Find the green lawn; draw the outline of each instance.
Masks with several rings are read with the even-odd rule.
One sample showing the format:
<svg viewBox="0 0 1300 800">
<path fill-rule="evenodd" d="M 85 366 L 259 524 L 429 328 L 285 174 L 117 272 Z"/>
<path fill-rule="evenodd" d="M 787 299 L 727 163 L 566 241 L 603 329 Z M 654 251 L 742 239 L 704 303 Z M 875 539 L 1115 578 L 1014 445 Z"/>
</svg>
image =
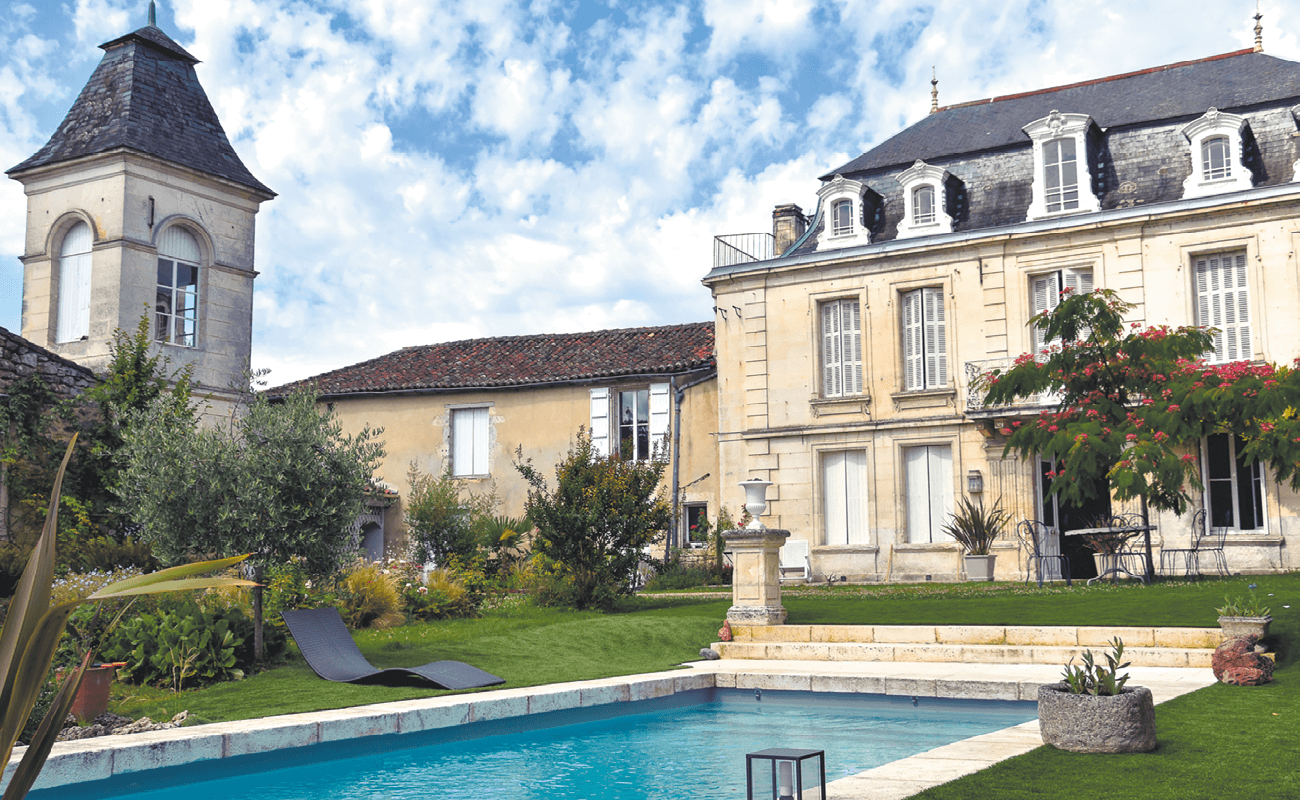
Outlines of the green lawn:
<svg viewBox="0 0 1300 800">
<path fill-rule="evenodd" d="M 1078 755 L 1045 747 L 920 795 L 937 800 L 1004 798 L 1166 798 L 1184 800 L 1230 796 L 1266 798 L 1300 797 L 1295 768 L 1300 762 L 1300 673 L 1294 644 L 1300 640 L 1300 574 L 1156 584 L 1039 589 L 1018 583 L 811 588 L 786 592 L 791 624 L 966 624 L 1212 626 L 1225 593 L 1242 594 L 1250 582 L 1273 609 L 1272 641 L 1279 656 L 1276 683 L 1265 687 L 1241 688 L 1216 685 L 1161 705 L 1157 711 L 1159 746 L 1153 753 L 1136 755 Z M 698 649 L 713 641 L 730 600 L 652 597 L 637 597 L 616 614 L 540 609 L 512 604 L 477 619 L 412 625 L 389 631 L 364 631 L 356 635 L 362 651 L 377 666 L 413 665 L 441 659 L 464 660 L 503 677 L 515 687 L 664 670 L 697 657 Z M 328 683 L 315 677 L 299 658 L 288 665 L 238 682 L 177 694 L 124 686 L 114 711 L 163 719 L 184 708 L 203 720 L 220 721 L 349 706 L 444 694 L 436 691 Z"/>
</svg>

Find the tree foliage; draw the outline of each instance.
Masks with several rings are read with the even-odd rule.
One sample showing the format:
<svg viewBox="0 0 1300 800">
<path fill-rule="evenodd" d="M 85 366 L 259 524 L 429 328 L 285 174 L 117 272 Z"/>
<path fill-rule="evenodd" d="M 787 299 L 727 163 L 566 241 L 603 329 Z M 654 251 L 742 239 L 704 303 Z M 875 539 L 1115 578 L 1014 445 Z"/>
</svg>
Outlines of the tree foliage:
<svg viewBox="0 0 1300 800">
<path fill-rule="evenodd" d="M 1023 354 L 1008 371 L 994 370 L 985 381 L 985 407 L 1015 403 L 1034 396 L 1057 395 L 1059 404 L 1032 421 L 1015 421 L 1000 431 L 1008 437 L 1005 450 L 1029 457 L 1036 454 L 1055 462 L 1051 489 L 1068 502 L 1081 503 L 1097 491 L 1095 479 L 1104 477 L 1116 500 L 1144 499 L 1150 507 L 1183 514 L 1189 503 L 1188 489 L 1202 487 L 1195 444 L 1209 434 L 1226 433 L 1244 437 L 1243 459 L 1270 463 L 1278 481 L 1290 480 L 1293 488 L 1300 488 L 1300 374 L 1293 369 L 1246 362 L 1210 365 L 1203 359 L 1214 343 L 1211 328 L 1125 325 L 1122 317 L 1133 308 L 1107 289 L 1081 295 L 1064 294 L 1058 307 L 1033 317 L 1030 324 L 1043 329 L 1048 345 L 1038 357 Z"/>
<path fill-rule="evenodd" d="M 413 462 L 408 471 L 409 494 L 405 507 L 404 517 L 410 537 L 415 545 L 417 558 L 423 562 L 431 561 L 441 566 L 446 565 L 452 556 L 466 562 L 476 553 L 480 544 L 484 544 L 479 530 L 484 519 L 490 519 L 496 505 L 496 497 L 492 491 L 481 493 L 464 490 L 449 470 L 437 477 L 421 472 Z"/>
<path fill-rule="evenodd" d="M 582 428 L 564 459 L 555 467 L 556 485 L 552 491 L 543 475 L 518 451 L 516 468 L 529 484 L 527 515 L 538 530 L 533 549 L 556 562 L 572 584 L 572 601 L 578 608 L 597 607 L 609 609 L 620 595 L 628 594 L 642 552 L 670 522 L 669 503 L 658 489 L 666 464 L 659 451 L 652 459 L 640 461 L 600 456 L 593 448 L 590 435 Z"/>
</svg>

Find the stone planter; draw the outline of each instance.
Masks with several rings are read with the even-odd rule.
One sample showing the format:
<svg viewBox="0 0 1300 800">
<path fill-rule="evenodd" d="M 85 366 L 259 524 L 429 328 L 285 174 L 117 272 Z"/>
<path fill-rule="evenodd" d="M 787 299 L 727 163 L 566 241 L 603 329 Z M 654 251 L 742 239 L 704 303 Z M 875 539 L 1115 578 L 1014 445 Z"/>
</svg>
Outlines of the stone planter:
<svg viewBox="0 0 1300 800">
<path fill-rule="evenodd" d="M 981 555 L 968 555 L 963 556 L 967 581 L 994 581 L 994 568 L 997 554 Z"/>
<path fill-rule="evenodd" d="M 1041 735 L 1044 743 L 1072 752 L 1101 753 L 1145 752 L 1156 748 L 1154 704 L 1151 691 L 1145 687 L 1126 688 L 1117 696 L 1078 695 L 1070 693 L 1064 683 L 1039 686 L 1038 707 Z"/>
<path fill-rule="evenodd" d="M 1098 576 L 1102 575 L 1118 566 L 1120 555 L 1117 553 L 1092 553 Z"/>
<path fill-rule="evenodd" d="M 1273 618 L 1269 616 L 1257 617 L 1242 617 L 1220 616 L 1218 622 L 1222 631 L 1223 641 L 1239 637 L 1252 636 L 1257 640 L 1262 640 L 1267 636 L 1269 625 Z"/>
</svg>

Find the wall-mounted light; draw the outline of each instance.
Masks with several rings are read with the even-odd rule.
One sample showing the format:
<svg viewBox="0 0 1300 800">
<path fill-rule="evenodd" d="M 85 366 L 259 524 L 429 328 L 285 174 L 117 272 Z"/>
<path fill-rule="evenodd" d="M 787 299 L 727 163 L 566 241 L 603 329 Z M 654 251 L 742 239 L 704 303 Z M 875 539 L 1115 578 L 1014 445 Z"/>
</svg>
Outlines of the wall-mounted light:
<svg viewBox="0 0 1300 800">
<path fill-rule="evenodd" d="M 972 469 L 968 471 L 967 482 L 967 490 L 968 494 L 976 495 L 982 493 L 984 488 L 984 483 L 982 473 L 977 469 Z"/>
</svg>

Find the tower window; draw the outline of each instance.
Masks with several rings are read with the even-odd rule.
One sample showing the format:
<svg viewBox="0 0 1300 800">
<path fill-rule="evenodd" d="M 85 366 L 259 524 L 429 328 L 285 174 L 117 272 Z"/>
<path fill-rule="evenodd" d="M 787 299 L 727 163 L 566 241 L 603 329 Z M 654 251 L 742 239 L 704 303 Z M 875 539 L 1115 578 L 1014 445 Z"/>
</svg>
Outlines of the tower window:
<svg viewBox="0 0 1300 800">
<path fill-rule="evenodd" d="M 55 340 L 59 343 L 72 342 L 88 336 L 91 280 L 91 252 L 93 240 L 89 226 L 84 221 L 75 223 L 64 235 L 60 252 L 56 333 Z"/>
<path fill-rule="evenodd" d="M 197 346 L 197 334 L 199 277 L 201 254 L 197 240 L 187 231 L 178 227 L 170 227 L 160 236 L 156 296 L 155 339 L 161 342 L 189 347 Z"/>
</svg>

